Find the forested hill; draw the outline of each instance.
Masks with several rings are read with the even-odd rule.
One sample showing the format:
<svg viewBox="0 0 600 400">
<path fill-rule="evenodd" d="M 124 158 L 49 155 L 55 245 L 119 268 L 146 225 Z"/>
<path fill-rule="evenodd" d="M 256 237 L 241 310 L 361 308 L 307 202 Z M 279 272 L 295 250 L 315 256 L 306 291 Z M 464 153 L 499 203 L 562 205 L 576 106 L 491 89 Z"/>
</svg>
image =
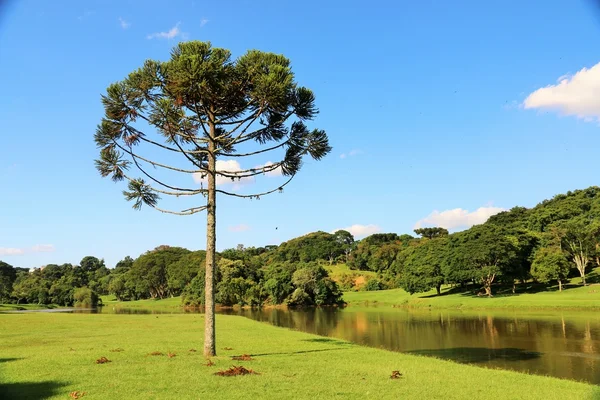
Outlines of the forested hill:
<svg viewBox="0 0 600 400">
<path fill-rule="evenodd" d="M 456 285 L 490 295 L 502 284 L 514 289 L 516 285 L 531 281 L 560 286 L 570 276 L 579 276 L 584 284 L 588 270 L 600 264 L 600 187 L 592 187 L 559 195 L 530 209 L 518 207 L 491 217 L 486 223 L 452 234 L 440 226 L 414 230 L 417 237 L 408 234 L 384 233 L 374 234 L 357 242 L 348 231 L 341 230 L 334 233 L 316 232 L 292 239 L 277 246 L 246 247 L 242 244 L 218 254 L 217 299 L 220 304 L 263 304 L 318 305 L 339 303 L 341 299 L 340 287 L 344 290 L 375 290 L 400 287 L 411 293 L 427 291 L 445 284 Z M 127 256 L 111 269 L 102 260 L 92 256 L 85 257 L 79 264 L 46 265 L 33 271 L 19 269 L 0 261 L 0 302 L 11 302 L 71 305 L 94 303 L 98 295 L 113 294 L 122 300 L 181 296 L 187 304 L 203 303 L 205 251 L 192 251 L 178 247 L 160 246 L 133 259 Z M 336 273 L 333 280 L 328 274 L 339 264 L 337 271 L 347 271 L 347 266 L 356 272 Z"/>
<path fill-rule="evenodd" d="M 551 227 L 557 223 L 569 220 L 580 220 L 585 223 L 594 224 L 600 222 L 600 187 L 593 186 L 583 190 L 570 191 L 565 194 L 560 194 L 555 196 L 551 199 L 543 201 L 533 208 L 529 209 L 522 207 L 515 207 L 508 211 L 500 213 L 491 217 L 486 223 L 504 227 L 508 229 L 525 229 L 537 232 L 547 232 Z"/>
<path fill-rule="evenodd" d="M 578 274 L 584 284 L 587 271 L 600 262 L 600 187 L 591 187 L 559 195 L 532 208 L 517 207 L 493 216 L 485 223 L 461 232 L 450 234 L 444 229 L 428 228 L 414 231 L 424 237 L 419 239 L 405 240 L 390 240 L 382 244 L 371 244 L 369 238 L 360 242 L 350 256 L 349 262 L 350 268 L 374 270 L 386 279 L 389 286 L 399 286 L 412 293 L 426 291 L 444 284 L 479 283 L 486 294 L 492 295 L 492 285 L 499 282 L 510 283 L 522 282 L 532 279 L 545 283 L 556 282 L 560 286 L 569 275 Z"/>
</svg>

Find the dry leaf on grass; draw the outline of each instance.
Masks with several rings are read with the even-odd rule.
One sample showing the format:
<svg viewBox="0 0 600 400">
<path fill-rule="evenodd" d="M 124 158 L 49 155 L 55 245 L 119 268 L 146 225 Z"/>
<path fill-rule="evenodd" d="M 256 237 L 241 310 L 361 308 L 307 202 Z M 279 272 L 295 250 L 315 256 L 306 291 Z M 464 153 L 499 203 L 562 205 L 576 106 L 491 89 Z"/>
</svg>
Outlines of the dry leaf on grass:
<svg viewBox="0 0 600 400">
<path fill-rule="evenodd" d="M 232 366 L 232 367 L 226 370 L 216 372 L 215 375 L 222 376 L 236 376 L 240 375 L 257 374 L 258 376 L 258 373 L 250 369 L 246 369 L 245 367 L 241 366 Z"/>
</svg>

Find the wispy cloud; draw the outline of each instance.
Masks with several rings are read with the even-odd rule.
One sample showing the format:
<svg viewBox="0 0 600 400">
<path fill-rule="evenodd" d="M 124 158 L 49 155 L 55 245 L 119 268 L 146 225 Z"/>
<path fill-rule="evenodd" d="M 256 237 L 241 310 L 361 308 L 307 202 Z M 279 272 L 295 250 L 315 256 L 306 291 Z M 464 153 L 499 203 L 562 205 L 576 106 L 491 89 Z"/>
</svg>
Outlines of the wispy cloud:
<svg viewBox="0 0 600 400">
<path fill-rule="evenodd" d="M 330 231 L 333 233 L 339 230 L 345 230 L 349 232 L 356 238 L 362 238 L 376 233 L 381 232 L 381 228 L 377 225 L 373 224 L 365 225 L 355 224 L 344 228 L 340 228 Z"/>
<path fill-rule="evenodd" d="M 573 75 L 564 75 L 558 78 L 557 84 L 551 85 L 538 89 L 533 92 L 524 100 L 523 105 L 524 109 L 541 109 L 552 110 L 564 115 L 574 116 L 589 121 L 595 120 L 600 122 L 600 97 L 598 94 L 600 91 L 600 62 L 590 68 L 584 68 Z"/>
<path fill-rule="evenodd" d="M 121 17 L 118 18 L 121 28 L 125 30 L 129 28 L 131 25 L 131 23 L 130 23 Z"/>
<path fill-rule="evenodd" d="M 210 20 L 206 18 L 202 18 L 200 22 L 200 27 L 204 27 L 209 21 Z"/>
<path fill-rule="evenodd" d="M 231 226 L 227 227 L 230 232 L 243 232 L 248 231 L 251 229 L 250 226 L 249 226 L 245 224 L 238 224 L 240 225 Z"/>
<path fill-rule="evenodd" d="M 27 248 L 12 248 L 0 247 L 0 256 L 8 256 L 23 255 L 28 253 L 51 252 L 55 251 L 55 247 L 53 245 L 45 244 L 40 244 Z"/>
<path fill-rule="evenodd" d="M 165 32 L 160 32 L 154 33 L 147 35 L 147 39 L 172 39 L 181 36 L 185 36 L 185 34 L 181 31 L 179 27 L 181 23 L 179 21 L 176 25 L 169 30 Z"/>
<path fill-rule="evenodd" d="M 346 159 L 344 158 L 351 157 L 357 155 L 362 154 L 362 150 L 358 149 L 354 149 L 346 153 L 342 153 L 340 156 L 341 159 Z"/>
<path fill-rule="evenodd" d="M 466 228 L 486 222 L 491 216 L 507 210 L 500 207 L 487 206 L 485 207 L 481 207 L 472 212 L 461 208 L 457 208 L 443 211 L 439 211 L 435 210 L 426 217 L 416 222 L 414 228 L 417 229 L 426 226 L 433 226 L 442 227 L 447 229 Z"/>
</svg>

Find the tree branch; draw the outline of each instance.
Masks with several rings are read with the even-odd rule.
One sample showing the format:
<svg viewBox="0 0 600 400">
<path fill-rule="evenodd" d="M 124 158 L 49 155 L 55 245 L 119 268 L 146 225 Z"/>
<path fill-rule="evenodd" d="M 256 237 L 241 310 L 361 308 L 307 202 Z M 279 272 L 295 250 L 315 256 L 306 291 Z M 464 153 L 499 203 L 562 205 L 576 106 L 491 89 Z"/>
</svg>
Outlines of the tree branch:
<svg viewBox="0 0 600 400">
<path fill-rule="evenodd" d="M 267 195 L 273 193 L 277 191 L 282 191 L 282 190 L 285 186 L 291 182 L 295 175 L 292 175 L 284 184 L 275 189 L 261 193 L 248 195 L 237 194 L 235 193 L 224 191 L 225 190 L 216 189 L 216 192 L 224 194 L 230 196 L 242 198 L 257 198 L 257 199 L 261 196 Z"/>
</svg>

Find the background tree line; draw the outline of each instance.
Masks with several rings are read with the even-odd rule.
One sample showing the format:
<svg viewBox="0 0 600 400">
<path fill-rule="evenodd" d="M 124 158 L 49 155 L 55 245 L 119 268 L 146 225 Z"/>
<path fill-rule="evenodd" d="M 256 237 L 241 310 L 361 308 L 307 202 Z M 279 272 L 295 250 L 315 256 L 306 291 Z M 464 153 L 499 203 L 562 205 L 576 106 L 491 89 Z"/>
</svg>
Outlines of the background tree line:
<svg viewBox="0 0 600 400">
<path fill-rule="evenodd" d="M 336 304 L 341 302 L 341 290 L 356 290 L 356 276 L 342 275 L 333 280 L 324 267 L 337 263 L 346 263 L 352 270 L 373 272 L 377 277 L 368 280 L 361 286 L 365 291 L 400 287 L 411 293 L 424 292 L 436 288 L 439 294 L 443 284 L 462 286 L 472 285 L 483 294 L 491 295 L 494 286 L 505 284 L 515 292 L 519 284 L 532 280 L 542 283 L 562 284 L 570 276 L 579 276 L 584 283 L 589 269 L 600 265 L 600 187 L 592 187 L 553 197 L 530 209 L 518 207 L 491 217 L 487 222 L 464 231 L 450 234 L 446 229 L 437 227 L 415 229 L 416 237 L 391 233 L 375 234 L 356 242 L 349 232 L 341 230 L 334 233 L 314 232 L 285 242 L 278 246 L 252 247 L 239 246 L 217 253 L 216 299 L 223 306 L 275 304 L 306 305 Z M 104 261 L 92 256 L 84 257 L 79 264 L 47 265 L 31 272 L 0 261 L 0 302 L 54 304 L 66 306 L 77 304 L 94 304 L 98 295 L 114 294 L 119 301 L 181 296 L 186 305 L 201 305 L 204 298 L 204 270 L 205 250 L 191 251 L 180 247 L 160 246 L 133 259 L 127 256 L 110 269 L 105 266 Z"/>
</svg>

